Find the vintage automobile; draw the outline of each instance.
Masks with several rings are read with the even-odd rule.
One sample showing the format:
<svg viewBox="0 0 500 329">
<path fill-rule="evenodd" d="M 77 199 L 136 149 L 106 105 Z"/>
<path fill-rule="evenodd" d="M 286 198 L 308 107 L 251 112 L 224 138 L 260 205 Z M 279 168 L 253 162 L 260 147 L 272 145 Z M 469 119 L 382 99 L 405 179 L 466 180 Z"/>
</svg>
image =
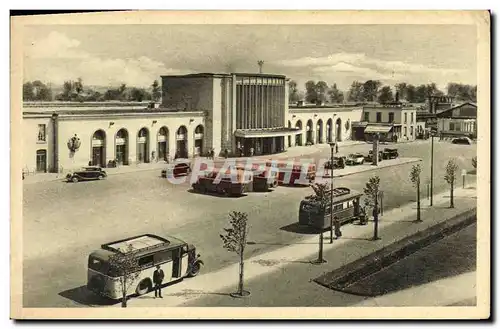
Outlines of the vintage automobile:
<svg viewBox="0 0 500 329">
<path fill-rule="evenodd" d="M 193 190 L 200 193 L 213 193 L 222 194 L 230 197 L 243 195 L 246 190 L 247 192 L 247 185 L 252 184 L 251 177 L 245 176 L 240 173 L 243 171 L 239 171 L 234 175 L 230 173 L 222 173 L 220 178 L 217 182 L 217 178 L 219 174 L 219 170 L 214 170 L 205 172 L 199 175 L 196 182 L 192 184 Z"/>
<path fill-rule="evenodd" d="M 382 158 L 385 159 L 395 159 L 399 157 L 398 151 L 397 149 L 385 148 L 384 149 L 382 153 Z"/>
<path fill-rule="evenodd" d="M 360 200 L 363 194 L 345 187 L 340 187 L 333 190 L 333 217 L 341 223 L 341 225 L 365 218 L 363 213 Z M 321 209 L 320 202 L 316 198 L 314 194 L 301 201 L 299 209 L 299 225 L 305 225 L 323 230 L 331 227 L 330 218 L 331 209 L 329 202 L 325 209 Z"/>
<path fill-rule="evenodd" d="M 333 169 L 341 169 L 345 168 L 346 161 L 346 157 L 344 156 L 333 157 Z M 325 162 L 324 168 L 328 170 L 331 170 L 332 168 L 332 164 L 330 159 L 329 161 Z"/>
<path fill-rule="evenodd" d="M 101 248 L 94 251 L 88 256 L 87 283 L 87 288 L 96 294 L 116 300 L 123 298 L 124 291 L 126 296 L 145 294 L 153 289 L 153 275 L 158 265 L 163 271 L 165 276 L 162 284 L 179 281 L 187 277 L 193 277 L 199 274 L 201 267 L 204 263 L 196 252 L 195 246 L 177 238 L 168 236 L 161 237 L 153 234 L 139 235 L 101 245 Z M 136 262 L 135 268 L 139 270 L 127 278 L 130 289 L 124 289 L 121 283 L 122 273 L 121 264 L 130 264 Z"/>
<path fill-rule="evenodd" d="M 248 184 L 245 190 L 247 192 L 268 192 L 272 188 L 278 187 L 278 170 L 271 170 L 271 167 L 267 166 L 265 161 L 261 163 L 257 162 L 254 162 L 250 170 L 251 172 L 251 178 L 252 184 Z M 236 168 L 237 170 L 244 171 L 246 166 L 242 165 L 238 165 Z"/>
<path fill-rule="evenodd" d="M 459 144 L 470 145 L 472 144 L 472 140 L 470 138 L 466 137 L 461 137 L 457 138 L 454 138 L 452 141 L 453 144 Z"/>
<path fill-rule="evenodd" d="M 188 175 L 191 171 L 191 166 L 189 160 L 185 159 L 177 159 L 172 163 L 167 165 L 167 167 L 161 171 L 161 177 L 165 178 L 170 177 L 176 177 Z"/>
<path fill-rule="evenodd" d="M 346 159 L 346 165 L 356 165 L 363 164 L 365 160 L 365 158 L 363 155 L 359 153 L 354 153 L 356 154 L 349 154 Z"/>
<path fill-rule="evenodd" d="M 84 167 L 80 170 L 69 173 L 66 176 L 66 181 L 75 183 L 80 181 L 95 180 L 99 180 L 103 179 L 107 177 L 107 173 L 100 167 L 96 166 L 87 166 L 89 167 Z"/>
<path fill-rule="evenodd" d="M 370 150 L 367 156 L 365 156 L 365 161 L 368 162 L 373 162 L 373 150 Z M 383 153 L 382 151 L 378 151 L 379 155 L 378 160 L 381 161 L 383 160 Z"/>
</svg>

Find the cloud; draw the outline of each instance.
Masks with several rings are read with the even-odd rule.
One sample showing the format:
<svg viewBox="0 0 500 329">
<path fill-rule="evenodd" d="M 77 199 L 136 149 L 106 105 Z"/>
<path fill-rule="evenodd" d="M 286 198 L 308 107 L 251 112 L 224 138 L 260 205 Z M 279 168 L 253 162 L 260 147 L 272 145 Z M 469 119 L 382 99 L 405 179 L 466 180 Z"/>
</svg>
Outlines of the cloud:
<svg viewBox="0 0 500 329">
<path fill-rule="evenodd" d="M 39 80 L 61 84 L 64 80 L 82 78 L 86 85 L 117 85 L 123 83 L 131 86 L 144 87 L 150 86 L 153 81 L 159 79 L 161 75 L 178 74 L 182 72 L 167 67 L 161 62 L 156 61 L 144 56 L 137 58 L 102 58 L 91 54 L 80 48 L 80 41 L 72 39 L 61 33 L 51 32 L 47 37 L 32 43 L 25 53 L 24 81 Z"/>
</svg>

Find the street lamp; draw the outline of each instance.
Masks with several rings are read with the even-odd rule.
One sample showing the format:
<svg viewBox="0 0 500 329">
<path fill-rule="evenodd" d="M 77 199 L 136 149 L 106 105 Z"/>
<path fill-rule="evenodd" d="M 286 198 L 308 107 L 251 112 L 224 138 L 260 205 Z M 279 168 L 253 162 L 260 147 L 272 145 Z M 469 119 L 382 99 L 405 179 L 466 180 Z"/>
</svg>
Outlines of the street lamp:
<svg viewBox="0 0 500 329">
<path fill-rule="evenodd" d="M 333 141 L 329 143 L 331 149 L 330 168 L 331 183 L 330 188 L 330 242 L 332 245 L 333 241 L 333 194 L 334 196 L 333 189 L 333 180 L 334 154 L 334 150 L 336 143 Z"/>
<path fill-rule="evenodd" d="M 431 130 L 431 165 L 430 171 L 431 170 L 430 176 L 431 174 L 430 181 L 430 206 L 433 206 L 433 176 L 434 150 L 434 131 Z"/>
</svg>

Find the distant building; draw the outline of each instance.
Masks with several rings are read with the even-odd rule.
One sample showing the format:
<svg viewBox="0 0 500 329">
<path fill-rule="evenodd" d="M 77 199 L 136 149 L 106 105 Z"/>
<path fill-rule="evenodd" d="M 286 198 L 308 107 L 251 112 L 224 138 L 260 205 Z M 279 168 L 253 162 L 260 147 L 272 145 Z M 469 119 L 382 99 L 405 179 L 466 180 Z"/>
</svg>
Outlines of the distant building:
<svg viewBox="0 0 500 329">
<path fill-rule="evenodd" d="M 363 107 L 362 117 L 359 122 L 353 122 L 353 139 L 360 140 L 373 140 L 374 135 L 379 133 L 381 140 L 391 141 L 394 140 L 414 140 L 416 136 L 416 109 L 412 107 L 407 107 L 400 104 L 394 105 L 368 105 Z"/>
<path fill-rule="evenodd" d="M 436 114 L 437 122 L 437 131 L 440 136 L 445 137 L 467 136 L 475 139 L 477 136 L 477 105 L 469 102 L 453 107 Z"/>
</svg>

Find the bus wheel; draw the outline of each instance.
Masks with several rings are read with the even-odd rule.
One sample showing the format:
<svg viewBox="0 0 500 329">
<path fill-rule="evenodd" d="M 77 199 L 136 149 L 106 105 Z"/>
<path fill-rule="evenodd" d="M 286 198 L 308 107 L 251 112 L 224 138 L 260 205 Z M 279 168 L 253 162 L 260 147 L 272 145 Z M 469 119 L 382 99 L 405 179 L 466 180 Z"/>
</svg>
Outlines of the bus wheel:
<svg viewBox="0 0 500 329">
<path fill-rule="evenodd" d="M 189 277 L 194 277 L 198 275 L 200 271 L 201 267 L 201 266 L 200 262 L 196 262 L 192 265 L 191 270 L 189 274 Z"/>
<path fill-rule="evenodd" d="M 73 177 L 72 180 L 73 183 L 77 183 L 78 182 L 78 178 L 77 177 Z"/>
<path fill-rule="evenodd" d="M 150 279 L 143 279 L 138 285 L 136 289 L 136 292 L 138 296 L 143 295 L 150 291 L 152 288 L 152 284 Z"/>
</svg>

